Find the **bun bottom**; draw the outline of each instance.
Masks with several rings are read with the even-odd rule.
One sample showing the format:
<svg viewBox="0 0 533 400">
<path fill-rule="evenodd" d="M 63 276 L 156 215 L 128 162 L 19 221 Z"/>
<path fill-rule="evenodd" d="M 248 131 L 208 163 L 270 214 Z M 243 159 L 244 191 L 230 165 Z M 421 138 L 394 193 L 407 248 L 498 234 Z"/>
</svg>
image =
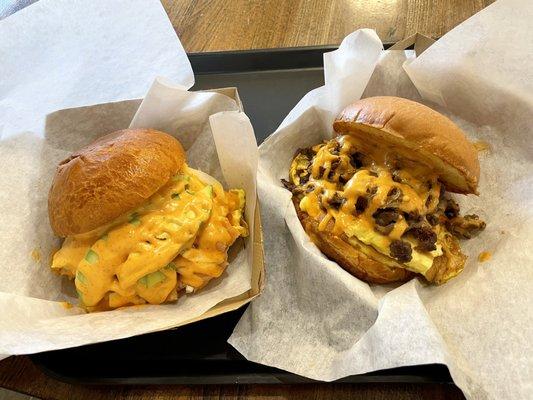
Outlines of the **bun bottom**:
<svg viewBox="0 0 533 400">
<path fill-rule="evenodd" d="M 362 280 L 369 283 L 383 284 L 397 282 L 403 282 L 413 278 L 416 274 L 406 269 L 399 267 L 391 267 L 371 257 L 381 258 L 385 257 L 372 248 L 358 241 L 350 243 L 328 232 L 318 231 L 318 222 L 300 209 L 298 200 L 293 197 L 293 202 L 299 219 L 305 231 L 316 246 L 330 259 L 336 262 L 349 273 Z"/>
</svg>

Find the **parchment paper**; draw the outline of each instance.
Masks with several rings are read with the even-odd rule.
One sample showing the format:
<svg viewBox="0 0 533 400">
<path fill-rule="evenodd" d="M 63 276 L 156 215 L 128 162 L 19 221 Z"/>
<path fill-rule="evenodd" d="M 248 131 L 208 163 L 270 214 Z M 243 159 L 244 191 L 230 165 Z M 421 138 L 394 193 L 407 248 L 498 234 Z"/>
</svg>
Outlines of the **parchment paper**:
<svg viewBox="0 0 533 400">
<path fill-rule="evenodd" d="M 530 35 L 532 5 L 525 1 L 498 2 L 439 40 L 416 60 L 410 51 L 380 51 L 381 44 L 373 31 L 361 30 L 348 36 L 338 50 L 324 56 L 326 85 L 307 94 L 289 115 L 275 133 L 261 145 L 258 184 L 264 224 L 267 280 L 264 292 L 247 310 L 228 341 L 249 360 L 273 366 L 315 379 L 330 381 L 354 374 L 407 365 L 438 363 L 447 365 L 455 382 L 469 399 L 533 399 L 533 330 L 532 295 L 533 291 L 532 250 L 533 194 L 531 129 L 533 122 L 531 41 L 512 40 Z M 451 117 L 473 141 L 482 140 L 490 144 L 490 150 L 480 153 L 481 172 L 480 196 L 457 196 L 463 213 L 477 213 L 488 223 L 482 235 L 461 244 L 469 259 L 463 273 L 446 284 L 435 288 L 415 279 L 402 285 L 374 286 L 360 281 L 326 258 L 309 240 L 297 218 L 288 193 L 278 181 L 287 177 L 291 159 L 296 149 L 318 143 L 332 135 L 331 121 L 342 108 L 360 96 L 395 95 L 423 101 L 402 66 L 407 60 L 410 77 L 418 83 L 422 95 L 441 100 L 441 105 L 427 103 Z M 484 250 L 492 252 L 492 259 L 484 263 L 477 262 L 478 254 Z M 505 36 L 493 43 L 485 43 L 487 31 L 496 38 L 501 27 Z"/>
<path fill-rule="evenodd" d="M 41 1 L 0 22 L 0 162 L 2 166 L 0 177 L 0 314 L 0 357 L 69 347 L 126 337 L 173 327 L 200 315 L 222 301 L 248 291 L 250 287 L 251 246 L 247 239 L 220 279 L 215 280 L 197 294 L 182 296 L 176 304 L 131 307 L 107 312 L 84 314 L 78 307 L 66 308 L 62 302 L 77 303 L 72 282 L 53 274 L 49 268 L 51 254 L 61 243 L 54 236 L 48 223 L 47 198 L 52 177 L 58 162 L 103 134 L 130 126 L 159 128 L 177 136 L 188 151 L 188 164 L 210 174 L 235 187 L 244 187 L 247 195 L 246 217 L 252 229 L 256 195 L 257 146 L 251 125 L 234 100 L 222 94 L 187 92 L 193 81 L 190 65 L 159 1 Z M 160 72 L 181 85 L 174 86 L 153 80 Z M 143 102 L 139 100 L 116 101 L 143 95 L 150 89 Z M 67 107 L 91 104 L 100 100 L 108 103 L 72 108 Z"/>
<path fill-rule="evenodd" d="M 5 262 L 0 270 L 0 355 L 22 354 L 69 347 L 132 336 L 170 328 L 199 315 L 226 299 L 242 294 L 250 289 L 252 249 L 246 238 L 242 251 L 238 252 L 221 278 L 214 280 L 205 288 L 193 295 L 183 295 L 176 303 L 157 306 L 138 306 L 97 313 L 87 314 L 76 307 L 68 309 L 60 302 L 77 303 L 72 282 L 53 274 L 49 268 L 49 256 L 61 242 L 54 236 L 48 223 L 47 210 L 48 189 L 57 163 L 68 156 L 71 152 L 107 132 L 127 127 L 139 104 L 139 100 L 134 100 L 58 111 L 48 116 L 45 137 L 41 138 L 31 133 L 16 134 L 1 142 L 0 159 L 6 169 L 0 178 L 3 196 L 0 202 L 0 213 L 9 215 L 8 224 L 2 224 L 0 231 L 1 242 L 0 253 Z M 245 114 L 239 111 L 236 102 L 223 94 L 202 92 L 189 92 L 177 86 L 171 87 L 156 81 L 134 116 L 131 127 L 150 127 L 164 130 L 179 138 L 188 152 L 188 162 L 191 167 L 205 170 L 204 166 L 209 165 L 212 176 L 219 176 L 223 182 L 246 190 L 247 202 L 245 213 L 247 220 L 251 222 L 255 206 L 255 172 L 257 168 L 257 146 L 251 125 Z M 41 259 L 32 258 L 31 253 L 37 249 Z M 23 171 L 17 168 L 19 164 L 29 166 Z M 164 107 L 168 102 L 176 107 Z M 25 179 L 19 180 L 22 172 Z"/>
<path fill-rule="evenodd" d="M 59 109 L 143 97 L 156 77 L 163 76 L 188 88 L 193 85 L 194 79 L 191 66 L 160 1 L 156 0 L 41 0 L 0 21 L 0 138 L 25 130 L 43 132 L 46 114 Z"/>
</svg>

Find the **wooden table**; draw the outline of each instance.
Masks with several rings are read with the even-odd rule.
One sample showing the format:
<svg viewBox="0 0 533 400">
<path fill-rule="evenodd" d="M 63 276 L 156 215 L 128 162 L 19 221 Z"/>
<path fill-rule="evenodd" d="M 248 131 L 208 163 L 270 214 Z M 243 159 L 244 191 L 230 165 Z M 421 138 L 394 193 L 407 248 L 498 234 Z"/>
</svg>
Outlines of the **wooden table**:
<svg viewBox="0 0 533 400">
<path fill-rule="evenodd" d="M 384 42 L 395 42 L 418 32 L 434 38 L 438 38 L 469 17 L 495 1 L 493 0 L 161 0 L 187 52 L 197 52 L 319 45 L 339 44 L 346 35 L 360 28 L 373 28 Z"/>
<path fill-rule="evenodd" d="M 418 32 L 437 39 L 458 24 L 494 1 L 492 0 L 161 0 L 186 50 L 192 52 L 337 44 L 349 33 L 359 28 L 367 27 L 375 29 L 382 40 L 388 42 L 398 41 Z M 130 387 L 91 387 L 71 385 L 60 382 L 46 376 L 32 364 L 27 356 L 9 358 L 0 363 L 0 387 L 22 392 L 44 399 L 194 399 L 198 398 L 217 399 L 283 399 L 287 398 L 308 399 L 372 398 L 377 399 L 463 399 L 462 393 L 453 385 L 359 384 L 321 384 L 276 386 L 260 385 Z"/>
</svg>

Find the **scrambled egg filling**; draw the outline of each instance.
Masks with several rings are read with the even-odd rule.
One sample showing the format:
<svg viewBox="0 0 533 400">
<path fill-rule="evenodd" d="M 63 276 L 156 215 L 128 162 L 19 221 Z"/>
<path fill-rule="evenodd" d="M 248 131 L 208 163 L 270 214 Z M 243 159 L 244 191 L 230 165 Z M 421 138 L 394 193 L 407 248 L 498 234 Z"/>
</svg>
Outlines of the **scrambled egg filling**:
<svg viewBox="0 0 533 400">
<path fill-rule="evenodd" d="M 350 242 L 355 238 L 386 256 L 386 263 L 391 266 L 406 268 L 418 273 L 426 274 L 433 264 L 434 258 L 443 254 L 440 237 L 444 234 L 439 225 L 429 228 L 425 216 L 435 210 L 439 202 L 439 195 L 442 189 L 437 175 L 428 168 L 412 161 L 398 153 L 399 149 L 382 148 L 378 144 L 363 143 L 352 136 L 344 135 L 306 150 L 295 157 L 290 170 L 290 179 L 300 193 L 300 209 L 319 221 L 318 230 L 327 231 Z M 419 224 L 425 223 L 426 235 L 428 228 L 434 242 L 422 247 L 417 238 L 410 234 L 414 220 Z M 409 248 L 409 254 L 403 257 L 394 253 L 395 247 L 398 243 Z"/>
<path fill-rule="evenodd" d="M 143 205 L 130 213 L 119 218 L 108 225 L 91 232 L 66 238 L 61 249 L 54 254 L 51 268 L 74 279 L 81 304 L 90 311 L 111 309 L 127 305 L 142 304 L 157 304 L 177 299 L 179 291 L 186 287 L 188 292 L 204 287 L 212 278 L 220 277 L 228 263 L 227 250 L 239 236 L 247 236 L 248 232 L 243 216 L 245 201 L 245 192 L 239 189 L 225 191 L 218 182 L 208 186 L 197 177 L 192 169 L 185 167 L 183 173 L 175 176 Z"/>
</svg>

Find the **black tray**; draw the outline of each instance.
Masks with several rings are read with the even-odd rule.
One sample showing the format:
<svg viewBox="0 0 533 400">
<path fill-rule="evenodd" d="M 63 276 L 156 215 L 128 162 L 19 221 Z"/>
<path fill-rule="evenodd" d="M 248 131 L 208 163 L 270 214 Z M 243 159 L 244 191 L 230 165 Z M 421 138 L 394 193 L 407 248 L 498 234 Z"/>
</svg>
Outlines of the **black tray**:
<svg viewBox="0 0 533 400">
<path fill-rule="evenodd" d="M 30 357 L 46 373 L 62 381 L 87 384 L 216 384 L 239 383 L 304 383 L 313 381 L 293 374 L 247 361 L 226 342 L 245 308 L 233 312 L 176 329 L 110 342 L 36 354 Z M 194 90 L 232 86 L 237 86 L 246 111 L 254 126 L 259 144 L 270 134 L 305 93 L 323 84 L 322 56 L 324 52 L 334 50 L 334 47 L 310 47 L 303 48 L 193 54 L 189 55 L 196 77 Z M 451 383 L 451 378 L 448 369 L 442 365 L 424 365 L 385 370 L 344 378 L 338 382 L 410 382 Z"/>
</svg>

